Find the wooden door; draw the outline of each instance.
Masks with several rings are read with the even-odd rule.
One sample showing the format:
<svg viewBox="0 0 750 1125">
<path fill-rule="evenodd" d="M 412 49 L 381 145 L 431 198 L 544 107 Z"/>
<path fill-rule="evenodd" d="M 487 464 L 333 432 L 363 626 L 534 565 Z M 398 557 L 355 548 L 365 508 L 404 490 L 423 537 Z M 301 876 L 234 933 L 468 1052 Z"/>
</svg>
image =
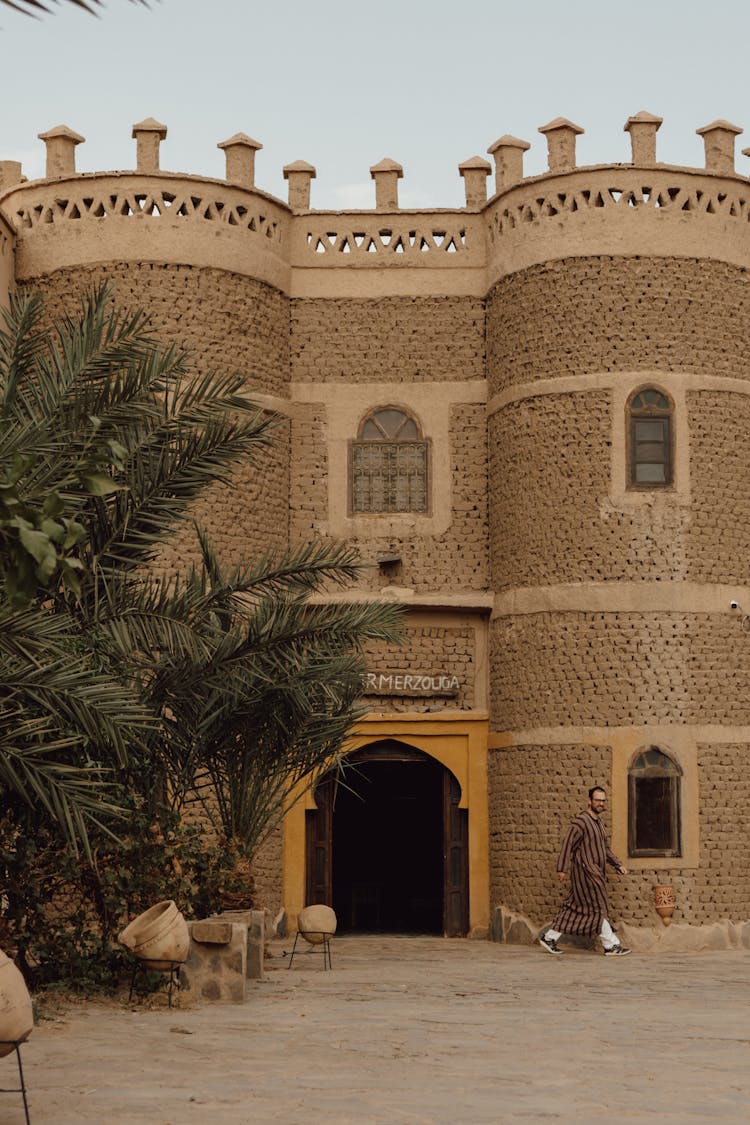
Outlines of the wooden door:
<svg viewBox="0 0 750 1125">
<path fill-rule="evenodd" d="M 468 811 L 459 807 L 461 792 L 459 783 L 450 771 L 445 768 L 442 781 L 443 825 L 443 929 L 445 936 L 465 936 L 469 928 L 468 846 Z M 319 903 L 333 906 L 333 807 L 336 779 L 332 777 L 320 781 L 315 790 L 316 809 L 306 813 L 306 904 Z M 377 840 L 372 840 L 372 846 L 377 848 Z M 383 825 L 383 831 L 388 832 L 388 825 Z M 366 760 L 363 753 L 360 760 Z"/>
<path fill-rule="evenodd" d="M 333 905 L 332 854 L 332 840 L 333 802 L 335 779 L 330 777 L 321 781 L 315 788 L 315 799 L 318 810 L 307 810 L 306 815 L 306 905 L 317 904 Z"/>
<path fill-rule="evenodd" d="M 449 770 L 445 769 L 443 776 L 443 860 L 444 882 L 443 907 L 443 926 L 445 935 L 451 937 L 465 936 L 469 928 L 468 861 L 468 810 L 459 808 L 461 792 L 459 782 Z"/>
</svg>

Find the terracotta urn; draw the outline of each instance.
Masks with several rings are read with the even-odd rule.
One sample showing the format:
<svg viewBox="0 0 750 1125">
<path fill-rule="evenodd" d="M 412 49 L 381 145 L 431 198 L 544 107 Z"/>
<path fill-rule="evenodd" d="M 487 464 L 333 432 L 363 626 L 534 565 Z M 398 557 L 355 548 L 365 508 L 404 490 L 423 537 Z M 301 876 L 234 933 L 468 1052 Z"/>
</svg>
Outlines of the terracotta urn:
<svg viewBox="0 0 750 1125">
<path fill-rule="evenodd" d="M 0 951 L 0 1058 L 14 1051 L 14 1043 L 26 1040 L 33 1029 L 33 1016 L 31 999 L 21 972 L 4 952 Z"/>
<path fill-rule="evenodd" d="M 654 886 L 655 902 L 655 908 L 665 926 L 669 926 L 672 920 L 672 916 L 676 905 L 675 893 L 672 885 L 667 884 Z"/>
<path fill-rule="evenodd" d="M 173 900 L 166 900 L 156 904 L 130 922 L 118 936 L 118 940 L 150 969 L 166 971 L 171 967 L 170 962 L 184 962 L 187 958 L 190 941 L 187 923 Z"/>
<path fill-rule="evenodd" d="M 297 928 L 304 938 L 311 944 L 321 944 L 326 936 L 329 936 L 336 932 L 337 920 L 335 913 L 331 907 L 321 904 L 306 906 L 299 912 L 297 920 Z"/>
</svg>

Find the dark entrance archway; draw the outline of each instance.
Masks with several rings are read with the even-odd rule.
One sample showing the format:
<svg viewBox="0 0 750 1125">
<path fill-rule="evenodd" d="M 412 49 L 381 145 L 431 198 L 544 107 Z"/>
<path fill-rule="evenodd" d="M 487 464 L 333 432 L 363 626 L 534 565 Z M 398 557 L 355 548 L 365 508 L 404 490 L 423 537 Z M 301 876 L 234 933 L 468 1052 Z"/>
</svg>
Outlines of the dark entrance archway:
<svg viewBox="0 0 750 1125">
<path fill-rule="evenodd" d="M 451 772 L 423 752 L 399 742 L 387 740 L 368 745 L 349 757 L 343 780 L 328 774 L 315 788 L 316 810 L 307 812 L 307 902 L 326 902 L 335 909 L 341 932 L 444 933 L 457 937 L 468 931 L 467 810 L 459 809 L 460 787 Z"/>
</svg>

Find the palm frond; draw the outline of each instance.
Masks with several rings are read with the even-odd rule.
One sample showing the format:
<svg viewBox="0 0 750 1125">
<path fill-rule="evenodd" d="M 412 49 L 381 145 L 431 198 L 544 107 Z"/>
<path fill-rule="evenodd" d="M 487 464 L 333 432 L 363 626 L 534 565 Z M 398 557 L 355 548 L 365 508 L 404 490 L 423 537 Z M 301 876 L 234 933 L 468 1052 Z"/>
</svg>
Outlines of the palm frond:
<svg viewBox="0 0 750 1125">
<path fill-rule="evenodd" d="M 40 13 L 49 14 L 53 12 L 52 4 L 59 4 L 62 0 L 22 0 L 0 0 L 3 5 L 33 18 L 39 18 Z M 103 0 L 64 0 L 62 1 L 96 16 L 98 8 L 103 7 Z M 158 0 L 130 0 L 130 2 L 148 8 L 151 2 L 158 2 Z"/>
<path fill-rule="evenodd" d="M 112 797 L 112 777 L 101 769 L 89 766 L 84 769 L 65 761 L 64 756 L 75 743 L 74 737 L 53 737 L 47 720 L 40 718 L 16 721 L 12 731 L 0 720 L 0 789 L 6 809 L 10 800 L 15 799 L 28 806 L 42 808 L 59 827 L 76 853 L 80 842 L 88 853 L 88 827 L 95 825 L 108 831 L 107 822 L 122 815 L 122 809 Z"/>
<path fill-rule="evenodd" d="M 211 576 L 211 590 L 217 603 L 224 600 L 240 613 L 263 598 L 305 597 L 331 586 L 342 588 L 348 586 L 361 575 L 363 568 L 356 549 L 342 543 L 308 542 L 282 553 L 270 550 L 248 563 L 243 563 L 229 569 L 220 568 L 215 553 L 205 532 L 198 526 L 197 531 L 200 543 L 203 567 Z M 190 571 L 193 581 L 199 572 Z"/>
<path fill-rule="evenodd" d="M 34 370 L 35 364 L 47 345 L 47 336 L 39 327 L 42 315 L 42 300 L 37 294 L 19 296 L 13 293 L 9 309 L 2 308 L 0 319 L 0 413 L 7 418 L 16 406 L 18 388 Z"/>
</svg>

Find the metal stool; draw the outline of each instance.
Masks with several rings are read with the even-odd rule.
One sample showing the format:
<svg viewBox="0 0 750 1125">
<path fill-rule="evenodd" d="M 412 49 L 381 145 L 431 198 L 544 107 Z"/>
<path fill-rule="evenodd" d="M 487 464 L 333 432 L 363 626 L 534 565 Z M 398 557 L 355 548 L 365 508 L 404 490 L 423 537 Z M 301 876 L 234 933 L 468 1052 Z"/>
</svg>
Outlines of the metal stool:
<svg viewBox="0 0 750 1125">
<path fill-rule="evenodd" d="M 330 948 L 330 938 L 334 935 L 317 930 L 312 932 L 321 937 L 320 941 L 314 944 L 309 942 L 304 931 L 296 931 L 293 947 L 290 953 L 284 951 L 283 955 L 291 957 L 287 968 L 291 969 L 294 957 L 297 952 L 297 946 L 300 936 L 307 941 L 310 947 L 304 950 L 299 950 L 300 955 L 322 954 L 324 959 L 323 965 L 324 969 L 332 969 L 331 953 Z"/>
<path fill-rule="evenodd" d="M 172 1009 L 172 997 L 174 989 L 180 987 L 179 976 L 180 966 L 185 962 L 179 961 L 165 961 L 166 969 L 153 969 L 139 959 L 135 959 L 131 978 L 128 1002 L 131 1003 L 138 974 L 148 972 L 159 972 L 168 975 L 167 987 L 168 1001 L 168 1007 Z"/>
<path fill-rule="evenodd" d="M 0 1041 L 0 1046 L 10 1045 L 14 1048 L 16 1055 L 18 1067 L 20 1084 L 19 1088 L 0 1088 L 0 1093 L 11 1093 L 20 1092 L 22 1095 L 25 1115 L 26 1125 L 30 1125 L 30 1121 L 26 1090 L 25 1082 L 22 1065 L 20 1050 L 21 1041 Z"/>
</svg>

